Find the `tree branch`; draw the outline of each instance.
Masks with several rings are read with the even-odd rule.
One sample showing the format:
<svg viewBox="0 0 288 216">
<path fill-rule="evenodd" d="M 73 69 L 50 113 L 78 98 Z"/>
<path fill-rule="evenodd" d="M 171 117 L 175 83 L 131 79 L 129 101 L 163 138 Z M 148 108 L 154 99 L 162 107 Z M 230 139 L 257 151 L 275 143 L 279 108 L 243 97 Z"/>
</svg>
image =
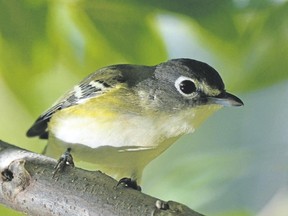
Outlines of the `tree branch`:
<svg viewBox="0 0 288 216">
<path fill-rule="evenodd" d="M 71 216 L 98 215 L 148 215 L 169 215 L 202 216 L 200 214 L 179 203 L 171 201 L 165 202 L 135 190 L 127 188 L 121 185 L 116 187 L 117 181 L 99 171 L 88 171 L 78 168 L 68 167 L 62 172 L 57 174 L 52 178 L 56 161 L 51 158 L 24 150 L 4 142 L 0 140 L 0 170 L 1 174 L 0 183 L 0 203 L 19 211 L 24 212 L 30 215 L 67 215 Z"/>
</svg>

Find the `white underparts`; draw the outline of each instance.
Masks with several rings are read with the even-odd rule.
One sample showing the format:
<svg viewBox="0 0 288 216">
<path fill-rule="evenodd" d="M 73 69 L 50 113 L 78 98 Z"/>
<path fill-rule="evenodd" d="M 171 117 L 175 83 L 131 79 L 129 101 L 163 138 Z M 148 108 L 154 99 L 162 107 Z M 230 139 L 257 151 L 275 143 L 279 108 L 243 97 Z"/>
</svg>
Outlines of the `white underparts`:
<svg viewBox="0 0 288 216">
<path fill-rule="evenodd" d="M 188 119 L 186 114 L 174 116 L 160 117 L 145 117 L 137 115 L 122 115 L 112 120 L 101 116 L 95 117 L 79 117 L 73 116 L 59 117 L 55 120 L 53 118 L 53 127 L 51 127 L 51 131 L 56 138 L 71 144 L 82 144 L 94 148 L 102 146 L 107 146 L 120 147 L 127 146 L 127 150 L 131 149 L 131 151 L 139 150 L 156 147 L 167 138 L 175 137 L 184 134 L 194 132 L 193 121 L 193 114 L 190 109 Z"/>
</svg>

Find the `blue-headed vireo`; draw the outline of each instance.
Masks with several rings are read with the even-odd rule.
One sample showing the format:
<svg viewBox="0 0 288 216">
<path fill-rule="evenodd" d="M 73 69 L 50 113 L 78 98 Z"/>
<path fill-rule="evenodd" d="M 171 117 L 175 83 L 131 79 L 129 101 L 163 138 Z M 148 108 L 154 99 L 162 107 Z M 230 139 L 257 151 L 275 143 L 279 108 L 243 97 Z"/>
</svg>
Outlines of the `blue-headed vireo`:
<svg viewBox="0 0 288 216">
<path fill-rule="evenodd" d="M 242 101 L 235 96 L 225 91 L 224 83 L 216 70 L 205 63 L 196 60 L 179 58 L 170 60 L 155 66 L 127 65 L 129 64 L 108 66 L 98 70 L 90 75 L 69 91 L 37 119 L 27 133 L 29 137 L 38 136 L 42 138 L 48 138 L 48 143 L 45 152 L 48 156 L 58 157 L 68 148 L 72 148 L 72 154 L 78 166 L 83 166 L 90 169 L 98 169 L 115 178 L 130 177 L 139 181 L 143 170 L 146 165 L 169 147 L 182 135 L 194 132 L 200 123 L 215 111 L 224 106 L 239 106 L 243 105 Z"/>
</svg>

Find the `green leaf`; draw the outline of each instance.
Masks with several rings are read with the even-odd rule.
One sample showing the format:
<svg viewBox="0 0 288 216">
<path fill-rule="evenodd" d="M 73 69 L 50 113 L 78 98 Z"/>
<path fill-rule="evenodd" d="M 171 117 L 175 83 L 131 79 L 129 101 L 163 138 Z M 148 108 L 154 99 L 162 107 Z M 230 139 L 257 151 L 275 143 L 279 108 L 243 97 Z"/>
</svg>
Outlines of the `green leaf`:
<svg viewBox="0 0 288 216">
<path fill-rule="evenodd" d="M 43 78 L 48 77 L 44 82 L 50 83 L 68 74 L 68 82 L 61 81 L 58 86 L 63 88 L 58 94 L 88 74 L 103 66 L 119 63 L 155 64 L 167 59 L 163 41 L 158 33 L 154 22 L 155 18 L 151 11 L 127 4 L 112 4 L 105 1 L 43 1 L 39 2 L 29 1 L 12 1 L 0 1 L 1 34 L 0 43 L 1 73 L 6 82 L 24 104 L 29 107 L 35 107 L 35 98 L 47 98 L 47 90 L 39 88 L 39 83 L 43 82 Z M 49 93 L 55 92 L 52 88 Z"/>
<path fill-rule="evenodd" d="M 155 64 L 166 59 L 166 55 L 163 42 L 158 34 L 154 21 L 155 19 L 153 12 L 146 7 L 141 7 L 141 5 L 134 5 L 121 2 L 98 1 L 94 0 L 95 1 L 85 1 L 83 8 L 87 17 L 93 26 L 92 30 L 101 32 L 103 39 L 116 51 L 121 54 L 130 62 L 142 64 Z M 79 18 L 78 23 L 83 23 L 83 19 Z M 97 43 L 97 41 L 92 41 L 92 43 Z"/>
</svg>

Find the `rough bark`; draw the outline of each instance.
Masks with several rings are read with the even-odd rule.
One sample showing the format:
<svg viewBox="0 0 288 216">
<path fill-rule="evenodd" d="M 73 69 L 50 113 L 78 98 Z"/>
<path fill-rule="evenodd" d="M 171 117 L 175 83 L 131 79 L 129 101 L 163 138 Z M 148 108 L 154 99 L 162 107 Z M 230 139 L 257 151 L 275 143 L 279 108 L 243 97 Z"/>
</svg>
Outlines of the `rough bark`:
<svg viewBox="0 0 288 216">
<path fill-rule="evenodd" d="M 176 215 L 199 216 L 202 215 L 190 209 L 186 206 L 172 201 L 165 202 L 135 190 L 126 187 L 122 185 L 118 186 L 116 180 L 98 171 L 87 171 L 82 169 L 70 167 L 66 167 L 64 171 L 57 174 L 52 178 L 56 161 L 54 159 L 24 150 L 4 142 L 0 140 L 0 170 L 1 174 L 0 183 L 0 203 L 29 215 L 67 215 L 71 216 L 94 215 L 131 215 L 135 216 L 139 215 L 143 216 L 160 215 Z"/>
</svg>

